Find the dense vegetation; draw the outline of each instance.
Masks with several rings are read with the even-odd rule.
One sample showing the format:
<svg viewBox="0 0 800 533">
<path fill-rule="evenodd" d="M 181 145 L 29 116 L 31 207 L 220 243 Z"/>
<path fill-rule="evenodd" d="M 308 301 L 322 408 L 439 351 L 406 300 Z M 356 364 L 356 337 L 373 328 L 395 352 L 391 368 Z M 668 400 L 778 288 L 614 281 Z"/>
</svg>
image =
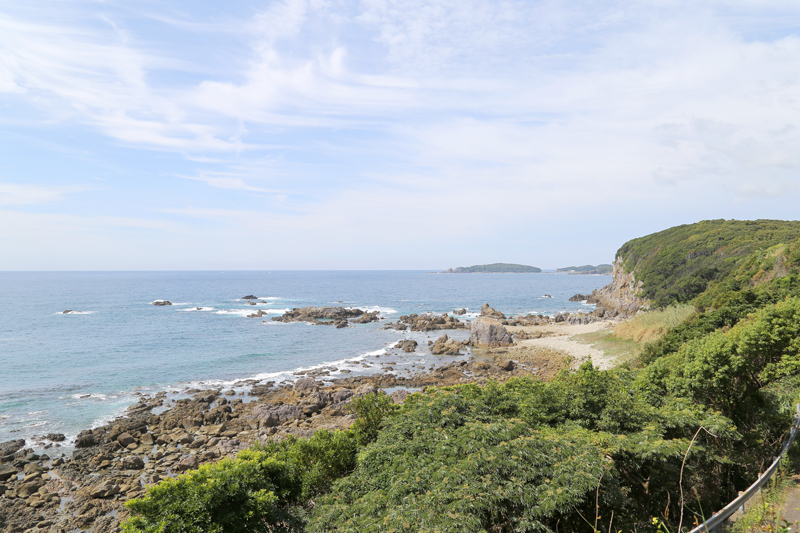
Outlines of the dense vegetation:
<svg viewBox="0 0 800 533">
<path fill-rule="evenodd" d="M 494 264 L 477 265 L 466 267 L 458 267 L 454 269 L 448 269 L 445 273 L 539 273 L 542 271 L 540 268 L 526 265 L 502 263 L 492 263 Z"/>
<path fill-rule="evenodd" d="M 636 279 L 643 282 L 641 296 L 649 299 L 658 307 L 694 301 L 697 297 L 699 307 L 708 307 L 716 296 L 745 288 L 794 271 L 800 263 L 800 222 L 767 220 L 747 221 L 725 220 L 711 220 L 677 227 L 626 242 L 616 254 L 623 259 L 625 271 L 635 272 Z"/>
<path fill-rule="evenodd" d="M 613 271 L 613 266 L 609 264 L 602 264 L 595 266 L 591 265 L 575 266 L 565 267 L 557 269 L 557 272 L 562 273 L 595 274 L 611 274 Z"/>
<path fill-rule="evenodd" d="M 128 503 L 132 514 L 124 529 L 129 533 L 182 532 L 379 532 L 654 531 L 662 527 L 677 532 L 683 509 L 682 529 L 686 531 L 749 485 L 777 451 L 790 425 L 800 381 L 800 275 L 764 269 L 764 258 L 779 249 L 783 265 L 792 264 L 793 244 L 778 242 L 739 258 L 727 277 L 703 292 L 708 303 L 699 313 L 684 305 L 663 310 L 673 326 L 645 348 L 637 362 L 604 372 L 587 363 L 574 372 L 565 371 L 549 382 L 517 378 L 505 382 L 431 389 L 409 396 L 402 406 L 394 406 L 386 395 L 370 395 L 354 400 L 355 424 L 347 431 L 317 433 L 309 439 L 290 439 L 256 448 L 148 489 L 147 497 Z M 683 279 L 664 270 L 657 279 L 670 279 L 681 285 Z M 743 247 L 744 239 L 731 238 L 727 241 Z M 756 223 L 757 234 L 770 224 Z M 730 280 L 746 280 L 740 287 Z M 728 228 L 715 221 L 710 226 Z"/>
</svg>

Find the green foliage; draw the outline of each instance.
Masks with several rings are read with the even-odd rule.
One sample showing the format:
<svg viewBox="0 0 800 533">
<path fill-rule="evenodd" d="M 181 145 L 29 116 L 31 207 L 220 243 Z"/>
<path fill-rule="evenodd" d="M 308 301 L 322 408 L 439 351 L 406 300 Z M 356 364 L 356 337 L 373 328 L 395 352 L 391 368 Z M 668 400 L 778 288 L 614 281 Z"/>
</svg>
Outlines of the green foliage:
<svg viewBox="0 0 800 533">
<path fill-rule="evenodd" d="M 383 424 L 384 419 L 392 413 L 396 411 L 398 407 L 391 398 L 384 394 L 368 394 L 358 398 L 354 398 L 351 402 L 351 407 L 355 412 L 356 418 L 351 427 L 358 442 L 363 446 L 375 441 Z"/>
<path fill-rule="evenodd" d="M 564 373 L 548 385 L 528 379 L 515 379 L 503 384 L 469 385 L 429 391 L 409 397 L 398 415 L 388 418 L 376 441 L 361 454 L 354 474 L 337 482 L 330 494 L 320 500 L 307 529 L 313 531 L 548 531 L 558 519 L 564 527 L 580 527 L 579 513 L 592 515 L 594 493 L 602 479 L 604 505 L 613 509 L 621 522 L 635 522 L 637 514 L 646 515 L 667 500 L 656 495 L 677 482 L 678 468 L 692 431 L 702 424 L 721 435 L 734 435 L 734 429 L 724 418 L 693 408 L 690 404 L 651 406 L 635 388 L 634 373 L 622 371 L 598 371 L 587 363 L 575 374 Z M 659 479 L 650 495 L 642 492 L 638 479 Z"/>
<path fill-rule="evenodd" d="M 173 479 L 167 479 L 149 489 L 145 498 L 131 500 L 126 505 L 133 515 L 122 525 L 125 533 L 151 533 L 174 532 L 197 533 L 243 533 L 268 531 L 267 522 L 274 524 L 292 521 L 281 505 L 280 486 L 291 487 L 293 474 L 286 464 L 272 458 L 261 452 L 243 452 L 239 458 L 223 460 L 215 464 L 202 466 L 197 470 Z M 288 526 L 278 530 L 289 531 L 293 530 Z"/>
<path fill-rule="evenodd" d="M 448 270 L 447 273 L 541 273 L 541 268 L 519 264 L 497 263 L 492 264 L 478 265 L 467 267 L 460 267 Z"/>
<path fill-rule="evenodd" d="M 750 221 L 713 220 L 679 226 L 625 243 L 616 254 L 624 260 L 625 271 L 635 271 L 636 279 L 643 282 L 642 296 L 649 299 L 659 308 L 675 303 L 687 303 L 694 299 L 715 285 L 721 284 L 721 291 L 738 290 L 766 280 L 772 276 L 780 276 L 796 268 L 798 263 L 798 238 L 800 234 L 800 222 L 765 220 Z M 772 248 L 784 244 L 785 248 Z"/>
<path fill-rule="evenodd" d="M 283 531 L 302 531 L 308 507 L 318 495 L 327 491 L 334 480 L 349 473 L 354 468 L 358 445 L 354 434 L 349 431 L 318 431 L 309 439 L 290 438 L 241 452 L 237 458 L 223 460 L 172 479 L 167 479 L 148 489 L 145 498 L 131 500 L 126 504 L 132 514 L 123 526 L 126 533 L 180 532 L 185 533 L 249 533 Z"/>
<path fill-rule="evenodd" d="M 800 374 L 800 298 L 789 298 L 776 304 L 764 307 L 728 331 L 719 330 L 686 343 L 675 354 L 657 359 L 646 370 L 648 381 L 672 396 L 691 397 L 694 401 L 713 406 L 730 417 L 738 418 L 743 402 L 750 401 L 760 389 L 780 378 Z"/>
</svg>

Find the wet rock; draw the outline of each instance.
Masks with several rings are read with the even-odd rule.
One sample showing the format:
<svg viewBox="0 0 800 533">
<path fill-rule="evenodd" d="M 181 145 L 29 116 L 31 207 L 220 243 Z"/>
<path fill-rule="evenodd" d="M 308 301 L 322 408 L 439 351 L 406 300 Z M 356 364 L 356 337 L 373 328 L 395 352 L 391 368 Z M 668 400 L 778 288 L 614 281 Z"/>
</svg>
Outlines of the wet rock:
<svg viewBox="0 0 800 533">
<path fill-rule="evenodd" d="M 64 434 L 56 433 L 50 433 L 46 435 L 45 435 L 44 439 L 49 440 L 53 442 L 63 442 L 66 438 Z"/>
<path fill-rule="evenodd" d="M 24 447 L 25 443 L 25 439 L 17 439 L 0 443 L 0 457 L 9 455 L 13 454 Z"/>
<path fill-rule="evenodd" d="M 241 298 L 243 300 L 255 300 L 259 299 L 255 296 L 251 294 L 252 295 L 248 295 Z"/>
<path fill-rule="evenodd" d="M 353 323 L 363 324 L 364 323 L 376 322 L 380 319 L 378 310 L 373 312 L 365 312 L 362 316 L 357 319 L 353 320 Z"/>
<path fill-rule="evenodd" d="M 79 433 L 76 439 L 75 448 L 88 448 L 96 445 L 97 444 L 91 430 L 87 430 Z"/>
<path fill-rule="evenodd" d="M 466 324 L 447 314 L 437 315 L 430 313 L 426 313 L 421 315 L 415 314 L 401 316 L 396 324 L 389 323 L 382 329 L 393 329 L 404 330 L 409 329 L 412 331 L 431 331 L 453 329 L 466 329 Z"/>
<path fill-rule="evenodd" d="M 365 313 L 359 309 L 348 309 L 341 307 L 307 307 L 305 308 L 296 308 L 277 317 L 273 317 L 272 320 L 286 323 L 293 322 L 306 322 L 319 325 L 334 325 L 337 327 L 347 327 L 347 319 L 360 317 Z M 344 322 L 344 326 L 340 325 Z"/>
<path fill-rule="evenodd" d="M 504 314 L 492 308 L 488 303 L 484 303 L 481 308 L 481 312 L 480 317 L 489 317 L 498 319 L 502 320 L 506 318 Z"/>
<path fill-rule="evenodd" d="M 417 341 L 413 340 L 403 340 L 397 343 L 396 347 L 401 349 L 403 352 L 408 353 L 414 352 L 418 345 Z"/>
<path fill-rule="evenodd" d="M 155 306 L 169 306 L 173 305 L 171 301 L 165 300 L 156 300 L 151 303 L 151 304 Z"/>
<path fill-rule="evenodd" d="M 513 344 L 513 339 L 502 324 L 496 319 L 488 317 L 481 317 L 472 322 L 470 336 L 470 345 L 475 346 L 488 347 L 505 346 Z"/>
<path fill-rule="evenodd" d="M 463 308 L 459 310 L 453 310 L 453 314 L 455 315 L 462 316 L 466 314 L 467 312 L 468 311 L 464 308 Z"/>
</svg>

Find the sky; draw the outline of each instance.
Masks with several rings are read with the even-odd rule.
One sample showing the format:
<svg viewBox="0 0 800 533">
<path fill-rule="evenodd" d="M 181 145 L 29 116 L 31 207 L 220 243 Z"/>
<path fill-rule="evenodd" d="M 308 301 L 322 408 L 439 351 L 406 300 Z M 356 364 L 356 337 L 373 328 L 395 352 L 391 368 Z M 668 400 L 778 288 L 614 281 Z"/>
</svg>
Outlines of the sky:
<svg viewBox="0 0 800 533">
<path fill-rule="evenodd" d="M 437 269 L 493 262 L 514 262 L 546 268 L 613 262 L 616 250 L 627 240 L 678 225 L 709 219 L 800 219 L 800 2 L 779 0 L 703 1 L 313 0 L 241 1 L 169 0 L 0 0 L 0 270 Z"/>
</svg>

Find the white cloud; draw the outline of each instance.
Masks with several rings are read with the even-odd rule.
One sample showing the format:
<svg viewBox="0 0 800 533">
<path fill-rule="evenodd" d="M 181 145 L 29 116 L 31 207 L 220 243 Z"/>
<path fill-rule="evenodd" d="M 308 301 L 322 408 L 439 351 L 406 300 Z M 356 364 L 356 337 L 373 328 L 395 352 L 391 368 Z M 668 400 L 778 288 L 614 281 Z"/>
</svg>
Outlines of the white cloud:
<svg viewBox="0 0 800 533">
<path fill-rule="evenodd" d="M 59 200 L 63 195 L 81 190 L 80 188 L 70 187 L 54 187 L 4 182 L 0 182 L 0 206 L 23 206 L 41 204 L 53 202 Z"/>
</svg>

